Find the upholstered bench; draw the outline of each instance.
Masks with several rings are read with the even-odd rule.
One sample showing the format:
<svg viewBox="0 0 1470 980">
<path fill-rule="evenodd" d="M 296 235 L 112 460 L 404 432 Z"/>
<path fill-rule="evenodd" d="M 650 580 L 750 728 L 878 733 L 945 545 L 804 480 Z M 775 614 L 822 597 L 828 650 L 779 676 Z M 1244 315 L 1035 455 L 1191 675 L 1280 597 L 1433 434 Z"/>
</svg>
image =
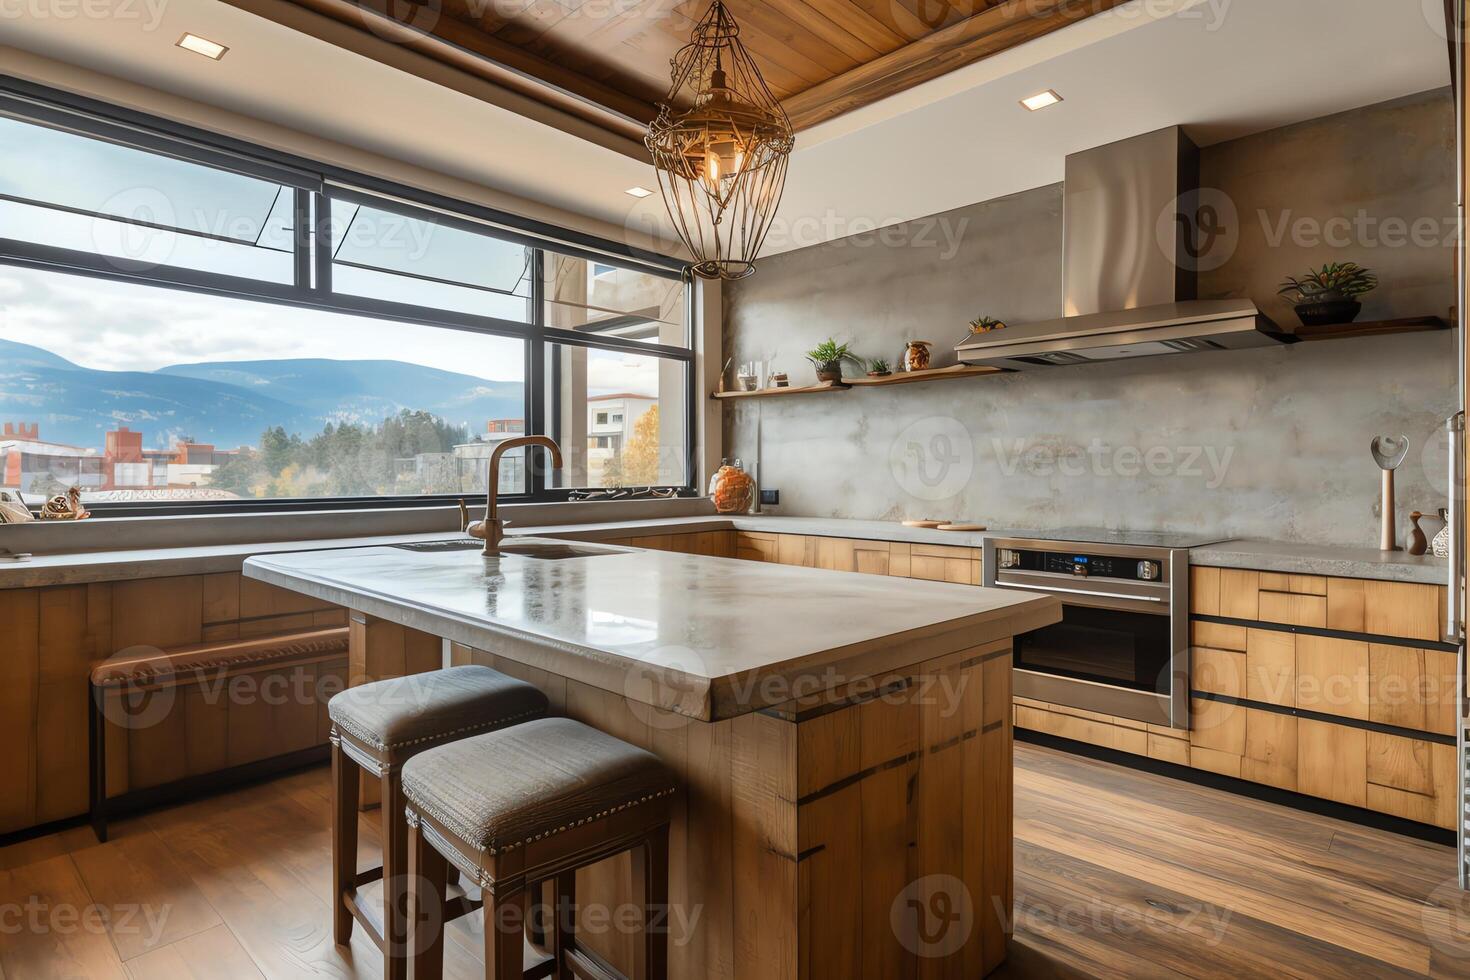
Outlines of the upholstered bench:
<svg viewBox="0 0 1470 980">
<path fill-rule="evenodd" d="M 546 696 L 532 685 L 486 667 L 471 664 L 365 684 L 336 694 L 327 706 L 332 723 L 333 807 L 334 939 L 340 944 L 349 942 L 355 918 L 384 953 L 387 980 L 404 980 L 408 961 L 407 856 L 408 838 L 401 778 L 404 765 L 423 752 L 451 742 L 544 716 L 549 706 Z M 380 780 L 383 860 L 382 867 L 360 874 L 356 867 L 360 771 Z M 383 924 L 380 932 L 357 890 L 380 878 L 383 882 Z"/>
<path fill-rule="evenodd" d="M 403 776 L 412 863 L 414 977 L 418 980 L 438 980 L 443 974 L 443 936 L 448 868 L 458 869 L 484 891 L 486 977 L 497 980 L 524 976 L 522 932 L 514 927 L 528 891 L 544 882 L 552 882 L 556 914 L 554 960 L 555 976 L 610 976 L 608 966 L 575 943 L 575 871 L 626 851 L 633 852 L 638 905 L 644 909 L 644 971 L 649 980 L 664 980 L 667 972 L 667 877 L 670 804 L 678 784 L 669 769 L 654 755 L 571 719 L 549 718 L 462 740 L 418 755 L 404 766 Z M 666 918 L 653 927 L 651 920 L 662 910 Z"/>
<path fill-rule="evenodd" d="M 307 632 L 199 644 L 168 650 L 147 649 L 110 658 L 95 665 L 89 676 L 89 809 L 91 823 L 99 841 L 107 841 L 109 814 L 136 807 L 140 801 L 163 801 L 231 782 L 231 769 L 182 778 L 139 792 L 110 799 L 107 778 L 107 730 L 110 725 L 136 729 L 164 723 L 169 712 L 184 712 L 184 696 L 195 690 L 206 692 L 216 710 L 231 710 L 230 699 L 241 695 L 227 686 L 240 675 L 253 674 L 261 677 L 316 666 L 340 666 L 345 673 L 349 629 L 338 627 Z M 297 751 L 287 756 L 251 762 L 252 774 L 263 775 L 273 770 L 272 763 L 302 764 Z M 312 703 L 298 706 L 314 716 L 317 712 L 314 689 Z M 177 752 L 184 753 L 188 746 L 178 745 Z"/>
</svg>

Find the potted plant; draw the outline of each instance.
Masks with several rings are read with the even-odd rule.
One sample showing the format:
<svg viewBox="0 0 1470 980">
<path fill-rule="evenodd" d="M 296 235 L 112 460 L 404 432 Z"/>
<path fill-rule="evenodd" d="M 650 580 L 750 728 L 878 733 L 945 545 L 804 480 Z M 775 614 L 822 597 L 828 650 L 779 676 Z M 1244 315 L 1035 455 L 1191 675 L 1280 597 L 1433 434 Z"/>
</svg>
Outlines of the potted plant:
<svg viewBox="0 0 1470 980">
<path fill-rule="evenodd" d="M 1007 325 L 1003 322 L 995 318 L 988 316 L 980 316 L 970 322 L 969 326 L 972 334 L 976 334 L 987 333 L 996 330 L 1005 329 Z"/>
<path fill-rule="evenodd" d="M 891 366 L 885 358 L 881 357 L 871 359 L 867 363 L 867 376 L 876 378 L 889 376 L 892 372 Z"/>
<path fill-rule="evenodd" d="M 845 360 L 860 363 L 852 353 L 849 344 L 838 344 L 834 339 L 828 339 L 806 353 L 806 357 L 814 365 L 819 383 L 840 383 L 842 379 L 842 364 Z"/>
<path fill-rule="evenodd" d="M 1374 274 L 1353 262 L 1325 264 L 1321 269 L 1311 270 L 1303 278 L 1288 277 L 1281 286 L 1279 294 L 1291 301 L 1303 326 L 1327 325 L 1352 322 L 1361 312 L 1362 305 L 1358 298 L 1376 288 L 1379 282 Z"/>
</svg>

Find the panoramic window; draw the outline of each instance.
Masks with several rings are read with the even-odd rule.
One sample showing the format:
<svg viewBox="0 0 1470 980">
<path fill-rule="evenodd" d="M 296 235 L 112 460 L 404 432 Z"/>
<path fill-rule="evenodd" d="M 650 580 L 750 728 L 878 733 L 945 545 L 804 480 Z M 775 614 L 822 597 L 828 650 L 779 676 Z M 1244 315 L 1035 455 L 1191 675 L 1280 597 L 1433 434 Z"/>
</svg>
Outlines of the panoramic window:
<svg viewBox="0 0 1470 980">
<path fill-rule="evenodd" d="M 0 116 L 0 489 L 20 492 L 31 505 L 76 485 L 91 508 L 268 507 L 292 500 L 393 498 L 406 501 L 484 494 L 490 456 L 501 442 L 538 431 L 559 438 L 569 465 L 546 475 L 517 448 L 503 455 L 498 490 L 535 499 L 559 499 L 580 488 L 689 487 L 691 369 L 687 287 L 674 263 L 656 266 L 499 231 L 482 219 L 327 186 L 309 174 L 264 163 L 258 177 L 246 162 L 184 147 L 169 154 Z"/>
<path fill-rule="evenodd" d="M 293 279 L 294 191 L 280 184 L 0 117 L 0 237 L 98 255 L 121 268 L 144 269 L 165 265 L 286 284 Z"/>
<path fill-rule="evenodd" d="M 0 487 L 22 491 L 32 502 L 79 484 L 87 502 L 171 501 L 483 493 L 487 458 L 495 443 L 525 431 L 524 341 L 0 266 L 0 459 L 5 465 Z M 518 462 L 501 469 L 501 491 L 520 493 L 526 484 Z"/>
</svg>

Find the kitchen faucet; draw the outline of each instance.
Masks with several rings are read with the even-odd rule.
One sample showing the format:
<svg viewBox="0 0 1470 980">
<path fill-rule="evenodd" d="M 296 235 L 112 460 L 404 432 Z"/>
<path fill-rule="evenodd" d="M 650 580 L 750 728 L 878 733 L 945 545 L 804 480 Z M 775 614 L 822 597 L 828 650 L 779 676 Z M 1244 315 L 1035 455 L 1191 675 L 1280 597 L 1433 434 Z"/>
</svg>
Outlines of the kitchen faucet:
<svg viewBox="0 0 1470 980">
<path fill-rule="evenodd" d="M 497 517 L 498 478 L 500 457 L 511 448 L 542 446 L 550 452 L 553 468 L 560 469 L 562 465 L 562 457 L 560 448 L 556 441 L 544 435 L 532 435 L 512 438 L 499 443 L 491 453 L 487 477 L 487 500 L 484 520 L 476 525 L 471 525 L 466 529 L 472 536 L 483 537 L 485 541 L 484 555 L 497 555 L 499 544 L 503 538 L 506 522 Z"/>
</svg>

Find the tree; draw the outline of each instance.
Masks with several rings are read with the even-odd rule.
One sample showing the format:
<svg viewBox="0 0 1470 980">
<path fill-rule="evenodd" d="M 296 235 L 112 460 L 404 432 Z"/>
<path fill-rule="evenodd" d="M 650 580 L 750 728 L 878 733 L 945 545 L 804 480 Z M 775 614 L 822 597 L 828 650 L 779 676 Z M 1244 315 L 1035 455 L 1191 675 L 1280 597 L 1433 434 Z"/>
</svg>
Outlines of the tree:
<svg viewBox="0 0 1470 980">
<path fill-rule="evenodd" d="M 604 482 L 609 486 L 650 486 L 659 484 L 660 430 L 659 406 L 655 403 L 635 421 L 632 434 L 619 456 L 608 462 L 604 470 Z"/>
</svg>

